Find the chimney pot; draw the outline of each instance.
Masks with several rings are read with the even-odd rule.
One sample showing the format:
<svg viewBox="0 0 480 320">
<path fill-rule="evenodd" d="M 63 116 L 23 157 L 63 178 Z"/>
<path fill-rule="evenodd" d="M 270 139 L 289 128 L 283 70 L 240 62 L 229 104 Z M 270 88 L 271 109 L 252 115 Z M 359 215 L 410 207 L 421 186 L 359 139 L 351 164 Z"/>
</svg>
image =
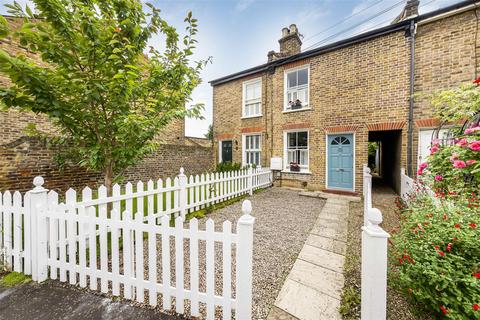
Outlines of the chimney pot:
<svg viewBox="0 0 480 320">
<path fill-rule="evenodd" d="M 296 33 L 298 32 L 297 27 L 295 24 L 291 24 L 290 27 L 290 33 Z"/>
<path fill-rule="evenodd" d="M 289 29 L 287 27 L 283 27 L 285 28 L 282 28 L 282 38 L 288 36 L 289 32 Z"/>
</svg>

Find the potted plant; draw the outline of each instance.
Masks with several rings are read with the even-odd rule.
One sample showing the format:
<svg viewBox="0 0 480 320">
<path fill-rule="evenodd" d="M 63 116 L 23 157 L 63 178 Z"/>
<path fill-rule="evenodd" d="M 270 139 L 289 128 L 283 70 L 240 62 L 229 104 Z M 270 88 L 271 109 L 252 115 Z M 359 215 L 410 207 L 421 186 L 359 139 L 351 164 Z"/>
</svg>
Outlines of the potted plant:
<svg viewBox="0 0 480 320">
<path fill-rule="evenodd" d="M 298 163 L 292 162 L 290 164 L 290 171 L 295 172 L 300 172 L 300 167 Z"/>
<path fill-rule="evenodd" d="M 294 102 L 292 102 L 291 109 L 293 110 L 300 109 L 302 108 L 302 104 L 300 100 L 298 99 Z"/>
</svg>

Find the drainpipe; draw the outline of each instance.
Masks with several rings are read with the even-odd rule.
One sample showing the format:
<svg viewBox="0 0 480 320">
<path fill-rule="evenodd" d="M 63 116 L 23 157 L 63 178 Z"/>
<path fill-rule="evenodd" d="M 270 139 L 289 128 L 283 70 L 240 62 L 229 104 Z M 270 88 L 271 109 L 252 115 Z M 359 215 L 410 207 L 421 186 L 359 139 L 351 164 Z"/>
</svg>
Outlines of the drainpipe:
<svg viewBox="0 0 480 320">
<path fill-rule="evenodd" d="M 415 43 L 416 25 L 413 19 L 410 22 L 409 34 L 410 52 L 410 77 L 409 100 L 408 127 L 407 136 L 407 172 L 408 176 L 413 177 L 413 128 L 414 106 L 414 86 L 415 64 Z"/>
</svg>

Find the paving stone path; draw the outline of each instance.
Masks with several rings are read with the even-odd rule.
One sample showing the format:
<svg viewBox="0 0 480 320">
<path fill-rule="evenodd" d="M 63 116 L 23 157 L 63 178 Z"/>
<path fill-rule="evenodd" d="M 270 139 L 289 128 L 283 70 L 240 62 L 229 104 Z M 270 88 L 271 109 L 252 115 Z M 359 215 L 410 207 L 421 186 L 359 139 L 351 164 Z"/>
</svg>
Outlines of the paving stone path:
<svg viewBox="0 0 480 320">
<path fill-rule="evenodd" d="M 355 197 L 331 195 L 319 192 L 306 192 L 301 195 L 326 198 L 327 202 L 320 213 L 301 251 L 282 288 L 269 315 L 267 320 L 293 320 L 297 319 L 305 320 L 342 319 L 338 311 L 344 282 L 343 267 L 345 258 L 349 207 L 349 201 L 359 201 L 360 199 Z"/>
</svg>

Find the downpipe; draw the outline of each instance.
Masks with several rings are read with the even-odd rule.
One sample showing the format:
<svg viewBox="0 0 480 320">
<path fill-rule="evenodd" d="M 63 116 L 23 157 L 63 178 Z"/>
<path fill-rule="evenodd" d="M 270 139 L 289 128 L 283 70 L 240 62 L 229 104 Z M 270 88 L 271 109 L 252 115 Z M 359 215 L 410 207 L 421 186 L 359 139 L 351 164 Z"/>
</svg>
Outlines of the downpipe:
<svg viewBox="0 0 480 320">
<path fill-rule="evenodd" d="M 410 25 L 408 32 L 409 39 L 410 45 L 410 76 L 409 99 L 408 126 L 407 137 L 407 170 L 408 176 L 413 177 L 413 128 L 414 106 L 414 87 L 415 65 L 415 42 L 416 30 L 417 26 L 414 20 L 411 20 Z"/>
</svg>

